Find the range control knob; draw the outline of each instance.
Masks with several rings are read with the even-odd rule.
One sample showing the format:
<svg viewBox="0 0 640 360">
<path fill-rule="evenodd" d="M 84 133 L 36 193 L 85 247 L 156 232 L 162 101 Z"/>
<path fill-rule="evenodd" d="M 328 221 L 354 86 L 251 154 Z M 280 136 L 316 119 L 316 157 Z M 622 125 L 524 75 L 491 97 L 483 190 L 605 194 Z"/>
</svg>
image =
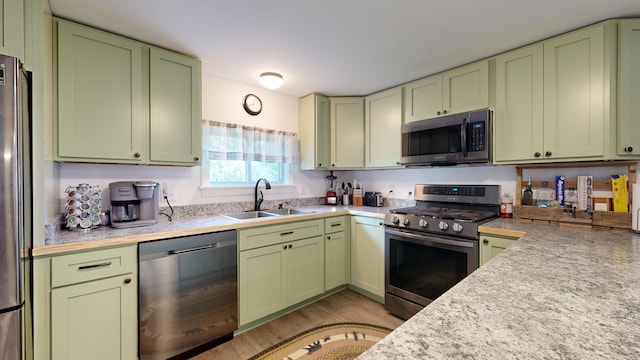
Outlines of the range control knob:
<svg viewBox="0 0 640 360">
<path fill-rule="evenodd" d="M 445 221 L 440 221 L 439 224 L 439 229 L 444 231 L 448 230 L 448 226 L 449 227 L 448 223 L 444 222 Z"/>
<path fill-rule="evenodd" d="M 428 225 L 428 223 L 426 219 L 421 218 L 419 221 L 419 226 L 423 228 L 426 228 Z"/>
<path fill-rule="evenodd" d="M 458 223 L 454 223 L 452 227 L 453 231 L 457 233 L 459 233 L 463 231 L 463 227 L 462 225 Z"/>
<path fill-rule="evenodd" d="M 397 223 L 398 225 L 400 221 L 398 217 L 397 216 L 393 216 L 392 221 L 392 223 L 397 225 Z"/>
<path fill-rule="evenodd" d="M 409 225 L 410 221 L 410 219 L 406 217 L 403 219 L 403 225 Z"/>
</svg>

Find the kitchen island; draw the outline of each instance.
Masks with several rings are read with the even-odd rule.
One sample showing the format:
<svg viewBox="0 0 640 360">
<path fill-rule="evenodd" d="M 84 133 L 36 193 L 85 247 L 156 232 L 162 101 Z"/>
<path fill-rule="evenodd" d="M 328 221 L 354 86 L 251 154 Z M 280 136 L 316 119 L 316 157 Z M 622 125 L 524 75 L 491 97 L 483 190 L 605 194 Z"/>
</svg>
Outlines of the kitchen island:
<svg viewBox="0 0 640 360">
<path fill-rule="evenodd" d="M 599 229 L 585 230 L 545 224 L 499 219 L 483 225 L 479 231 L 489 230 L 499 232 L 523 231 L 528 234 L 459 283 L 358 358 L 364 359 L 640 359 L 640 235 L 624 230 Z"/>
</svg>

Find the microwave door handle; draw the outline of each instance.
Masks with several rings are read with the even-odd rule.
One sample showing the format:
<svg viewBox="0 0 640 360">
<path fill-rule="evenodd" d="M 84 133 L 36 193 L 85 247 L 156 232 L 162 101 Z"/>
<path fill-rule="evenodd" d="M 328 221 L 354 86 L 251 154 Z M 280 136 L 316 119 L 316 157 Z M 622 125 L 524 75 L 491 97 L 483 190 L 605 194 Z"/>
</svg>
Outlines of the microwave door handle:
<svg viewBox="0 0 640 360">
<path fill-rule="evenodd" d="M 464 117 L 462 122 L 461 129 L 461 147 L 463 155 L 466 158 L 468 156 L 467 141 L 467 134 L 468 122 L 466 117 Z"/>
</svg>

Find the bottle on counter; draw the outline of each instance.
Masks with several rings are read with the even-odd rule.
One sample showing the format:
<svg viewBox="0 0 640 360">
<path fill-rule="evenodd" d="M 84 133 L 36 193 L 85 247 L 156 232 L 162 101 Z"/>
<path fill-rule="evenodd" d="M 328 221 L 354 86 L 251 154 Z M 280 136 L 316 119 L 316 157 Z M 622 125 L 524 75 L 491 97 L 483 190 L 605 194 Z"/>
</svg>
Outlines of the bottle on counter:
<svg viewBox="0 0 640 360">
<path fill-rule="evenodd" d="M 542 181 L 542 187 L 536 190 L 537 195 L 536 206 L 545 207 L 550 207 L 548 208 L 554 207 L 555 203 L 555 193 L 553 188 L 549 187 L 549 181 Z"/>
<path fill-rule="evenodd" d="M 532 205 L 533 203 L 533 192 L 531 188 L 531 177 L 529 177 L 528 184 L 527 182 L 526 188 L 523 193 L 521 204 L 524 205 Z"/>
<path fill-rule="evenodd" d="M 569 187 L 566 192 L 564 201 L 565 205 L 564 212 L 563 211 L 564 216 L 575 217 L 575 212 L 577 208 L 578 204 L 578 198 L 577 193 L 575 188 Z"/>
<path fill-rule="evenodd" d="M 500 217 L 507 218 L 512 218 L 513 216 L 513 198 L 508 194 L 510 193 L 506 193 L 502 195 L 500 202 Z"/>
</svg>

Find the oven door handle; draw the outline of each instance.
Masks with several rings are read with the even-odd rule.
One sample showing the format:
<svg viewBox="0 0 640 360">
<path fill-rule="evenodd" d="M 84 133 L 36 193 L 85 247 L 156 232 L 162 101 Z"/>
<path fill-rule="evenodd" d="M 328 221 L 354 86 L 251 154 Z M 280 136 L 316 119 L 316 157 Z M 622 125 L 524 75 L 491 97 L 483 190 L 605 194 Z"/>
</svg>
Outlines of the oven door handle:
<svg viewBox="0 0 640 360">
<path fill-rule="evenodd" d="M 424 235 L 420 235 L 399 231 L 388 229 L 384 230 L 387 234 L 399 236 L 407 238 L 421 241 L 428 240 L 433 243 L 455 246 L 460 247 L 467 247 L 471 248 L 474 247 L 474 243 L 471 242 L 442 239 L 430 236 L 426 234 Z"/>
<path fill-rule="evenodd" d="M 468 125 L 468 121 L 466 117 L 462 119 L 461 132 L 461 147 L 463 155 L 466 158 L 468 156 L 467 141 Z"/>
</svg>

